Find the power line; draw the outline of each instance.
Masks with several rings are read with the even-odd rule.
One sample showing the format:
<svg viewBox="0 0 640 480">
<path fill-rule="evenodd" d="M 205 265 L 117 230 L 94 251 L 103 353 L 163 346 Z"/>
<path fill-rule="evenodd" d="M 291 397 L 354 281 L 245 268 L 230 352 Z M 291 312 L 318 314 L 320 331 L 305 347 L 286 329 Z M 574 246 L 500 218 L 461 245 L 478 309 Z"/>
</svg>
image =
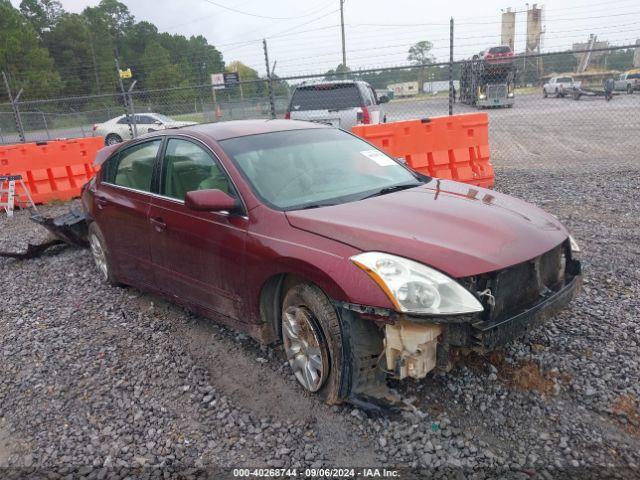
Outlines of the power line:
<svg viewBox="0 0 640 480">
<path fill-rule="evenodd" d="M 322 7 L 318 9 L 314 9 L 309 13 L 304 14 L 290 17 L 278 17 L 268 16 L 247 12 L 231 7 L 218 3 L 212 0 L 204 0 L 205 2 L 236 13 L 248 16 L 265 19 L 278 20 L 291 20 L 301 18 L 312 15 L 316 13 L 321 10 L 329 4 L 326 4 Z"/>
</svg>

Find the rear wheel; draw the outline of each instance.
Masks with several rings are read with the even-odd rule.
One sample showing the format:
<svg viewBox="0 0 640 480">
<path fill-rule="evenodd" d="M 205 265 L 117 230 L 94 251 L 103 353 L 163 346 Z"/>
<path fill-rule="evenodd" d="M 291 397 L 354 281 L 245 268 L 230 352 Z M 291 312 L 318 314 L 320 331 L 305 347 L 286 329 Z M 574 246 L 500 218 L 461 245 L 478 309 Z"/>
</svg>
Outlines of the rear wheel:
<svg viewBox="0 0 640 480">
<path fill-rule="evenodd" d="M 633 87 L 632 85 L 628 85 L 627 88 L 627 92 L 628 94 L 632 94 L 633 92 Z"/>
<path fill-rule="evenodd" d="M 343 368 L 342 332 L 336 311 L 325 294 L 315 285 L 304 283 L 293 286 L 286 294 L 282 306 L 282 335 L 285 353 L 288 361 L 298 382 L 306 391 L 317 394 L 328 404 L 336 404 L 342 401 L 339 394 Z"/>
<path fill-rule="evenodd" d="M 106 136 L 105 141 L 105 145 L 110 146 L 110 145 L 114 145 L 122 142 L 123 141 L 121 137 L 117 134 L 113 133 Z"/>
<path fill-rule="evenodd" d="M 548 96 L 548 94 L 545 88 L 544 87 L 542 92 L 543 94 L 543 98 L 547 98 Z"/>
</svg>

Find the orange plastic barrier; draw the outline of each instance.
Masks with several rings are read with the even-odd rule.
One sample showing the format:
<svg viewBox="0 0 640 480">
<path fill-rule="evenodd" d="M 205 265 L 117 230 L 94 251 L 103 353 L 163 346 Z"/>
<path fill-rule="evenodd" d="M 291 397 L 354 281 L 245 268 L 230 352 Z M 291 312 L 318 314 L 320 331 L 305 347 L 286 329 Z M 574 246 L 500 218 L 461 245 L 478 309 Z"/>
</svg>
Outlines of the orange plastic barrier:
<svg viewBox="0 0 640 480">
<path fill-rule="evenodd" d="M 45 203 L 54 200 L 67 200 L 79 196 L 82 185 L 92 178 L 98 169 L 92 165 L 97 151 L 105 146 L 103 137 L 86 138 L 61 140 L 0 146 L 0 175 L 21 175 L 35 203 Z M 22 188 L 16 185 L 17 194 L 23 196 Z"/>
<path fill-rule="evenodd" d="M 484 113 L 472 113 L 418 120 L 405 121 L 371 125 L 358 125 L 352 128 L 353 133 L 377 146 L 395 158 L 403 157 L 411 168 L 429 176 L 450 179 L 488 188 L 492 188 L 494 184 L 494 172 L 491 163 L 488 136 L 488 115 Z"/>
</svg>

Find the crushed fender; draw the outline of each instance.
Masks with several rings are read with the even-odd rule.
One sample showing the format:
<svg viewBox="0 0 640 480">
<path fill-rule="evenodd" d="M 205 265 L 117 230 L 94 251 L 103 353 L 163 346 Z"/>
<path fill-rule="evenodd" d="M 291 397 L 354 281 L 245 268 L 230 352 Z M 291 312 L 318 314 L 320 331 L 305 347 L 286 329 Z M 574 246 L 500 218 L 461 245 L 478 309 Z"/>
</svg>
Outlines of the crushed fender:
<svg viewBox="0 0 640 480">
<path fill-rule="evenodd" d="M 46 217 L 39 214 L 33 215 L 30 219 L 48 230 L 54 236 L 39 244 L 28 244 L 26 251 L 22 252 L 4 252 L 0 251 L 0 257 L 12 258 L 22 260 L 35 258 L 39 256 L 51 247 L 59 245 L 68 245 L 85 247 L 87 244 L 87 225 L 85 213 L 78 209 L 72 209 L 68 212 L 56 217 Z"/>
</svg>

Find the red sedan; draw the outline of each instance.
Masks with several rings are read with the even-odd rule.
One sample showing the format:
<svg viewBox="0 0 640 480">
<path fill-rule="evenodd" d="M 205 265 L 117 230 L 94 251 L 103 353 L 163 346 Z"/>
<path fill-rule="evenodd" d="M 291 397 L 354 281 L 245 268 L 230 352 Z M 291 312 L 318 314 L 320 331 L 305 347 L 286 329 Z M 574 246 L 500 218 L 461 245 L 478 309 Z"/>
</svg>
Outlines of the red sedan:
<svg viewBox="0 0 640 480">
<path fill-rule="evenodd" d="M 423 378 L 432 369 L 448 369 L 456 349 L 469 348 L 487 351 L 518 337 L 568 303 L 580 286 L 580 264 L 574 257 L 577 246 L 556 218 L 529 204 L 494 191 L 420 175 L 354 135 L 328 126 L 298 121 L 256 120 L 202 125 L 156 132 L 100 152 L 101 172 L 83 189 L 83 201 L 89 220 L 89 241 L 98 270 L 106 283 L 127 285 L 157 293 L 194 311 L 245 332 L 264 344 L 281 342 L 295 376 L 306 390 L 320 394 L 329 403 L 384 396 L 384 376 Z"/>
</svg>

